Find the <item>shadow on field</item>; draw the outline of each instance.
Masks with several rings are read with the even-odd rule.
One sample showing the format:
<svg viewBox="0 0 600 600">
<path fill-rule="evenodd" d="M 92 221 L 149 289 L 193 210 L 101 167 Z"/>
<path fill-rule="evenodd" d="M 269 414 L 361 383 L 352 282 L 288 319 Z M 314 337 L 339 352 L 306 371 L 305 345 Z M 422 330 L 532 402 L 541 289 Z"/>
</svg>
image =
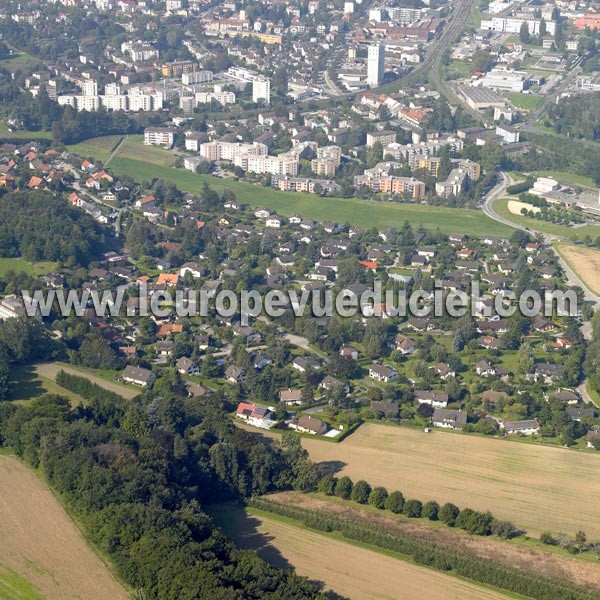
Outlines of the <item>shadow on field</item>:
<svg viewBox="0 0 600 600">
<path fill-rule="evenodd" d="M 293 570 L 293 566 L 279 551 L 272 543 L 273 537 L 259 531 L 260 520 L 246 512 L 243 506 L 234 502 L 228 502 L 205 507 L 217 526 L 240 548 L 256 552 L 257 556 L 271 565 L 279 569 Z M 321 593 L 329 600 L 349 600 L 344 596 L 340 595 L 333 591 L 329 590 Z M 323 582 L 316 580 L 310 580 L 319 586 L 322 590 L 324 586 Z"/>
<path fill-rule="evenodd" d="M 324 461 L 317 464 L 317 468 L 321 476 L 328 475 L 334 475 L 340 472 L 348 464 L 338 460 L 333 461 Z"/>
</svg>

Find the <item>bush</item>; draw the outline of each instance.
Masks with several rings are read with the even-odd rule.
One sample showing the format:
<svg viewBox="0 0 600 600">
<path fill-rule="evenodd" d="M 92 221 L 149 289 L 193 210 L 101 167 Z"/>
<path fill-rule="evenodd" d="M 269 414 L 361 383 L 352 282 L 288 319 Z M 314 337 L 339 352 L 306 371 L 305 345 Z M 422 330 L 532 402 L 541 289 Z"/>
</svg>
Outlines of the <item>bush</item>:
<svg viewBox="0 0 600 600">
<path fill-rule="evenodd" d="M 454 527 L 456 525 L 456 521 L 460 514 L 460 509 L 455 505 L 451 503 L 446 503 L 439 509 L 438 516 L 440 520 L 450 527 Z"/>
<path fill-rule="evenodd" d="M 432 521 L 438 520 L 439 504 L 435 501 L 430 501 L 425 503 L 423 507 L 422 516 Z"/>
<path fill-rule="evenodd" d="M 323 476 L 319 482 L 318 487 L 318 491 L 332 497 L 335 493 L 337 480 L 333 475 L 328 474 L 328 475 Z"/>
<path fill-rule="evenodd" d="M 379 509 L 383 509 L 385 507 L 386 501 L 388 497 L 388 491 L 383 487 L 376 487 L 370 493 L 368 501 L 370 505 L 374 506 Z"/>
<path fill-rule="evenodd" d="M 516 536 L 519 532 L 512 522 L 508 521 L 502 521 L 493 519 L 491 526 L 492 533 L 504 539 L 509 539 Z"/>
<path fill-rule="evenodd" d="M 360 480 L 355 483 L 350 496 L 351 500 L 361 504 L 365 504 L 368 502 L 371 491 L 371 487 L 365 480 Z"/>
<path fill-rule="evenodd" d="M 544 531 L 540 536 L 540 540 L 543 544 L 550 545 L 554 545 L 556 544 L 556 540 L 549 531 Z"/>
<path fill-rule="evenodd" d="M 489 512 L 484 513 L 467 508 L 461 511 L 460 514 L 456 520 L 456 526 L 474 535 L 490 535 L 492 531 L 491 528 L 493 517 Z"/>
<path fill-rule="evenodd" d="M 405 502 L 403 512 L 405 515 L 411 518 L 417 518 L 421 517 L 422 511 L 422 503 L 418 500 L 410 499 Z"/>
<path fill-rule="evenodd" d="M 402 514 L 405 501 L 402 493 L 398 491 L 395 491 L 390 494 L 386 500 L 384 505 L 386 510 L 388 510 L 395 514 Z"/>
<path fill-rule="evenodd" d="M 335 488 L 335 495 L 344 499 L 349 499 L 351 495 L 353 487 L 353 483 L 351 479 L 346 476 L 342 476 L 337 482 Z"/>
</svg>

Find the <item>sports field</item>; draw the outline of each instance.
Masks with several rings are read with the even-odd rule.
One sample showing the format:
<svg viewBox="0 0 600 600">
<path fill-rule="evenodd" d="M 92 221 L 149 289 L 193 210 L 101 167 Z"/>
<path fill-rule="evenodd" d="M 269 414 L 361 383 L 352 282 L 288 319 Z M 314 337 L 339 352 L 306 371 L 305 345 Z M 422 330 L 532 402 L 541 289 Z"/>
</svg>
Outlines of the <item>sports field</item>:
<svg viewBox="0 0 600 600">
<path fill-rule="evenodd" d="M 293 567 L 298 574 L 325 583 L 324 588 L 353 600 L 423 600 L 425 589 L 428 600 L 498 600 L 508 598 L 504 594 L 373 551 L 344 542 L 288 523 L 252 510 L 250 515 L 238 515 L 232 526 L 235 541 L 243 547 L 256 550 L 260 556 L 280 567 Z"/>
<path fill-rule="evenodd" d="M 510 520 L 516 525 L 534 535 L 546 530 L 573 535 L 579 529 L 585 531 L 590 539 L 600 539 L 600 478 L 600 454 L 438 431 L 427 433 L 417 430 L 377 424 L 365 424 L 338 445 L 305 438 L 301 442 L 315 462 L 328 462 L 341 473 L 349 476 L 354 480 L 365 479 L 372 485 L 382 485 L 390 490 L 399 489 L 405 496 L 427 501 L 452 502 L 463 508 L 468 507 L 479 510 L 489 510 L 498 518 Z"/>
<path fill-rule="evenodd" d="M 103 562 L 87 545 L 81 533 L 51 493 L 30 469 L 13 456 L 0 454 L 0 598 L 20 600 L 62 600 L 67 599 L 126 600 L 129 596 L 126 590 L 119 584 Z"/>
<path fill-rule="evenodd" d="M 600 294 L 600 250 L 571 244 L 562 243 L 556 245 L 556 249 L 567 263 L 590 290 L 596 294 Z"/>
</svg>

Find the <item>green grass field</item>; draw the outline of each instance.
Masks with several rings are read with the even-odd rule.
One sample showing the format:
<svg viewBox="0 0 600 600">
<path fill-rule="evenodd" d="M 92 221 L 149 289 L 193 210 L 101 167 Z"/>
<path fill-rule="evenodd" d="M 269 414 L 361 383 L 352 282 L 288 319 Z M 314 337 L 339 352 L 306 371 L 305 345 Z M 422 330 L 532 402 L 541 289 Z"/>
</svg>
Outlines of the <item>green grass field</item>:
<svg viewBox="0 0 600 600">
<path fill-rule="evenodd" d="M 37 590 L 31 583 L 8 567 L 0 564 L 0 597 L 4 600 L 43 600 L 43 596 L 39 594 Z"/>
<path fill-rule="evenodd" d="M 588 235 L 594 238 L 600 235 L 600 225 L 585 225 L 581 227 L 570 227 L 522 216 L 523 215 L 516 215 L 509 211 L 508 206 L 509 199 L 504 198 L 496 201 L 493 206 L 496 213 L 501 216 L 515 223 L 533 230 L 535 230 L 573 240 L 579 240 Z"/>
<path fill-rule="evenodd" d="M 542 170 L 533 173 L 535 176 L 550 177 L 555 179 L 560 182 L 575 185 L 597 189 L 597 186 L 592 178 L 561 171 L 554 171 Z"/>
<path fill-rule="evenodd" d="M 35 368 L 29 365 L 18 365 L 11 367 L 10 373 L 10 392 L 9 401 L 17 403 L 26 403 L 43 395 L 49 393 L 60 395 L 69 398 L 73 406 L 75 406 L 83 402 L 81 396 L 63 388 L 57 384 L 54 380 L 43 376 L 38 373 Z"/>
<path fill-rule="evenodd" d="M 173 160 L 173 154 L 158 148 L 150 148 L 141 144 L 137 136 L 132 136 L 122 146 L 109 167 L 118 175 L 127 175 L 139 182 L 160 178 L 174 183 L 184 192 L 199 193 L 205 182 L 218 192 L 228 189 L 235 193 L 239 201 L 254 207 L 262 205 L 283 215 L 298 214 L 316 220 L 329 220 L 356 225 L 384 228 L 401 225 L 407 220 L 416 226 L 422 225 L 430 229 L 439 229 L 446 233 L 462 232 L 506 236 L 511 234 L 511 228 L 492 221 L 479 211 L 386 202 L 374 202 L 355 199 L 331 198 L 321 198 L 311 194 L 284 192 L 258 185 L 231 179 L 223 180 L 207 175 L 201 175 L 168 166 Z M 86 156 L 93 156 L 101 160 L 107 158 L 118 141 L 118 136 L 109 136 L 84 142 L 70 148 L 73 152 Z"/>
<path fill-rule="evenodd" d="M 54 271 L 60 266 L 59 263 L 49 261 L 35 262 L 31 263 L 22 258 L 0 258 L 0 276 L 4 275 L 7 271 L 12 270 L 18 272 L 24 272 L 31 275 L 42 275 Z"/>
<path fill-rule="evenodd" d="M 508 93 L 502 94 L 511 101 L 516 107 L 521 108 L 527 110 L 534 110 L 540 106 L 544 102 L 544 97 L 539 95 L 533 94 L 525 94 L 509 92 Z"/>
<path fill-rule="evenodd" d="M 0 125 L 0 138 L 5 139 L 12 139 L 10 140 L 18 139 L 25 141 L 37 139 L 51 139 L 53 134 L 49 131 L 35 131 L 21 130 L 13 132 L 9 131 L 6 123 L 1 122 Z M 0 60 L 0 66 L 2 66 L 2 62 Z"/>
</svg>

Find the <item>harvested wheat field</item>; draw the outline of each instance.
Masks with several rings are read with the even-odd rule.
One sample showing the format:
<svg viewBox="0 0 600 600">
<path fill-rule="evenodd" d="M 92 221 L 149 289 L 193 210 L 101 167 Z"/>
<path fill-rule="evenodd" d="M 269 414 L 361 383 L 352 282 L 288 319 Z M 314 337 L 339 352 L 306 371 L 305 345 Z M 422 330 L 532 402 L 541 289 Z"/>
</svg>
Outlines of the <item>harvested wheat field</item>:
<svg viewBox="0 0 600 600">
<path fill-rule="evenodd" d="M 414 519 L 354 504 L 334 498 L 325 498 L 294 491 L 269 494 L 268 500 L 288 507 L 292 506 L 315 511 L 321 514 L 338 515 L 364 525 L 380 525 L 388 531 L 407 535 L 412 538 L 428 541 L 451 550 L 458 550 L 485 559 L 533 573 L 548 578 L 567 581 L 583 587 L 600 591 L 600 565 L 598 561 L 584 560 L 557 554 L 547 547 L 549 552 L 500 540 L 494 536 L 485 537 L 470 535 L 460 529 L 447 527 L 422 519 Z"/>
<path fill-rule="evenodd" d="M 572 244 L 561 243 L 557 245 L 557 249 L 561 255 L 573 270 L 593 293 L 600 294 L 600 250 Z"/>
<path fill-rule="evenodd" d="M 266 553 L 258 553 L 277 566 L 292 566 L 298 574 L 324 583 L 326 588 L 353 600 L 389 599 L 394 600 L 421 600 L 425 597 L 429 600 L 498 600 L 508 598 L 501 593 L 391 557 L 353 545 L 261 515 L 252 514 L 235 529 L 246 533 L 236 537 L 235 541 L 243 547 L 261 550 L 266 542 L 268 548 Z"/>
<path fill-rule="evenodd" d="M 42 597 L 46 600 L 61 599 L 126 600 L 129 596 L 125 589 L 119 584 L 102 561 L 87 545 L 81 533 L 51 493 L 30 469 L 13 456 L 0 455 L 0 590 L 4 588 L 3 598 L 33 598 Z M 13 581 L 18 581 L 17 575 L 27 580 L 39 595 L 9 595 L 6 589 L 14 586 Z"/>
<path fill-rule="evenodd" d="M 437 431 L 426 433 L 418 430 L 375 424 L 365 424 L 339 445 L 305 438 L 301 441 L 314 462 L 331 462 L 332 469 L 355 480 L 364 479 L 372 485 L 381 485 L 392 491 L 397 488 L 407 496 L 425 501 L 452 502 L 463 508 L 468 507 L 479 510 L 490 510 L 496 517 L 509 520 L 532 535 L 548 530 L 573 534 L 580 529 L 584 530 L 590 539 L 600 539 L 600 478 L 600 455 L 557 448 Z"/>
</svg>

